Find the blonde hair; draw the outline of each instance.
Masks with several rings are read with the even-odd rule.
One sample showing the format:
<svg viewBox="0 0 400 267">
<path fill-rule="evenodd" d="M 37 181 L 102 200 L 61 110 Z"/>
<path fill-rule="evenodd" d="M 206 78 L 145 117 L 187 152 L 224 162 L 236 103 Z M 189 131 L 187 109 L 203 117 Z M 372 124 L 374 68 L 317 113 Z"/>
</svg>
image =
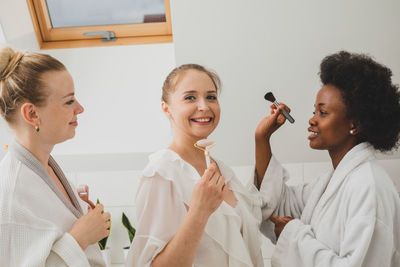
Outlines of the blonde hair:
<svg viewBox="0 0 400 267">
<path fill-rule="evenodd" d="M 38 106 L 42 106 L 46 102 L 47 96 L 44 83 L 41 78 L 43 73 L 50 71 L 61 71 L 66 69 L 62 63 L 56 59 L 46 54 L 22 52 L 15 52 L 12 48 L 5 46 L 0 46 L 0 112 L 3 118 L 9 123 L 13 123 L 15 113 L 19 106 L 26 101 Z"/>
<path fill-rule="evenodd" d="M 162 101 L 166 102 L 167 104 L 168 100 L 168 95 L 169 97 L 170 93 L 175 91 L 175 88 L 178 82 L 178 78 L 183 74 L 189 70 L 196 70 L 202 72 L 203 72 L 209 76 L 213 83 L 217 91 L 217 93 L 219 93 L 221 89 L 221 82 L 219 76 L 213 71 L 208 69 L 203 66 L 196 64 L 184 64 L 174 69 L 169 73 L 164 82 L 162 89 Z"/>
</svg>

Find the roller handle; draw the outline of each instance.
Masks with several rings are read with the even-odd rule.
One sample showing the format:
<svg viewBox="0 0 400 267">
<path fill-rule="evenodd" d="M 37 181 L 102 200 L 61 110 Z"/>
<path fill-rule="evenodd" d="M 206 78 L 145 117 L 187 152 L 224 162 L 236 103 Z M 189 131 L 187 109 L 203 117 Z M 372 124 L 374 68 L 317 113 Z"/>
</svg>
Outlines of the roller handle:
<svg viewBox="0 0 400 267">
<path fill-rule="evenodd" d="M 208 169 L 210 166 L 210 159 L 209 155 L 205 154 L 206 161 L 206 165 Z"/>
</svg>

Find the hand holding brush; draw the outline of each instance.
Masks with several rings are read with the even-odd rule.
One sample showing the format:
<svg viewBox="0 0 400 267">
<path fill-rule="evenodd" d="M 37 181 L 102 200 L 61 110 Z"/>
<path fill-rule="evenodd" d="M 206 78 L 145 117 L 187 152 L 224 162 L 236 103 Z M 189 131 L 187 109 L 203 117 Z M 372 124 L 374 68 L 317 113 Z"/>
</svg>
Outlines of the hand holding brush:
<svg viewBox="0 0 400 267">
<path fill-rule="evenodd" d="M 269 92 L 265 94 L 264 98 L 269 101 L 273 103 L 276 107 L 279 107 L 280 105 L 280 103 L 276 101 L 276 100 L 272 92 Z M 282 112 L 283 114 L 290 123 L 294 123 L 295 120 L 293 118 L 285 109 L 282 109 Z"/>
</svg>

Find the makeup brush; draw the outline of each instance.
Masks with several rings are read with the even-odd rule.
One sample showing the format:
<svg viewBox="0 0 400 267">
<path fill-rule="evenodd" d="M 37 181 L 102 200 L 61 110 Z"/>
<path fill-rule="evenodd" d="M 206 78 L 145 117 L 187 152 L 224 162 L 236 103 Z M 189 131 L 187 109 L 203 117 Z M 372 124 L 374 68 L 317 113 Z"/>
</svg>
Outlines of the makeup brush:
<svg viewBox="0 0 400 267">
<path fill-rule="evenodd" d="M 277 102 L 272 92 L 269 92 L 265 94 L 264 98 L 269 101 L 273 103 L 276 107 L 278 107 L 280 106 L 279 102 Z M 283 114 L 290 123 L 294 123 L 295 120 L 293 118 L 285 109 L 282 109 L 282 112 Z"/>
<path fill-rule="evenodd" d="M 206 160 L 206 164 L 207 168 L 210 166 L 210 156 L 209 150 L 215 146 L 215 142 L 210 140 L 204 139 L 200 140 L 199 140 L 193 145 L 197 148 L 203 151 L 204 151 L 205 156 Z"/>
</svg>

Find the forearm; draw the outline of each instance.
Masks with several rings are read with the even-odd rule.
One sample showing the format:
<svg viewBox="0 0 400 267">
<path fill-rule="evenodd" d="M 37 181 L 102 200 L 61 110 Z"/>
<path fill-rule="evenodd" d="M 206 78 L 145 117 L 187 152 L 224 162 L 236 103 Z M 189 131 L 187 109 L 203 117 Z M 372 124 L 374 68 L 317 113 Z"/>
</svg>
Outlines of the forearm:
<svg viewBox="0 0 400 267">
<path fill-rule="evenodd" d="M 258 183 L 258 188 L 261 184 L 264 176 L 272 156 L 271 147 L 268 139 L 262 139 L 258 140 L 256 137 L 255 146 L 255 166 L 257 175 Z"/>
<path fill-rule="evenodd" d="M 152 267 L 166 266 L 187 267 L 192 266 L 194 259 L 196 251 L 204 231 L 208 219 L 209 218 L 192 213 L 190 209 L 182 224 L 178 231 L 171 240 L 166 246 L 163 251 L 158 254 L 152 263 Z"/>
</svg>

